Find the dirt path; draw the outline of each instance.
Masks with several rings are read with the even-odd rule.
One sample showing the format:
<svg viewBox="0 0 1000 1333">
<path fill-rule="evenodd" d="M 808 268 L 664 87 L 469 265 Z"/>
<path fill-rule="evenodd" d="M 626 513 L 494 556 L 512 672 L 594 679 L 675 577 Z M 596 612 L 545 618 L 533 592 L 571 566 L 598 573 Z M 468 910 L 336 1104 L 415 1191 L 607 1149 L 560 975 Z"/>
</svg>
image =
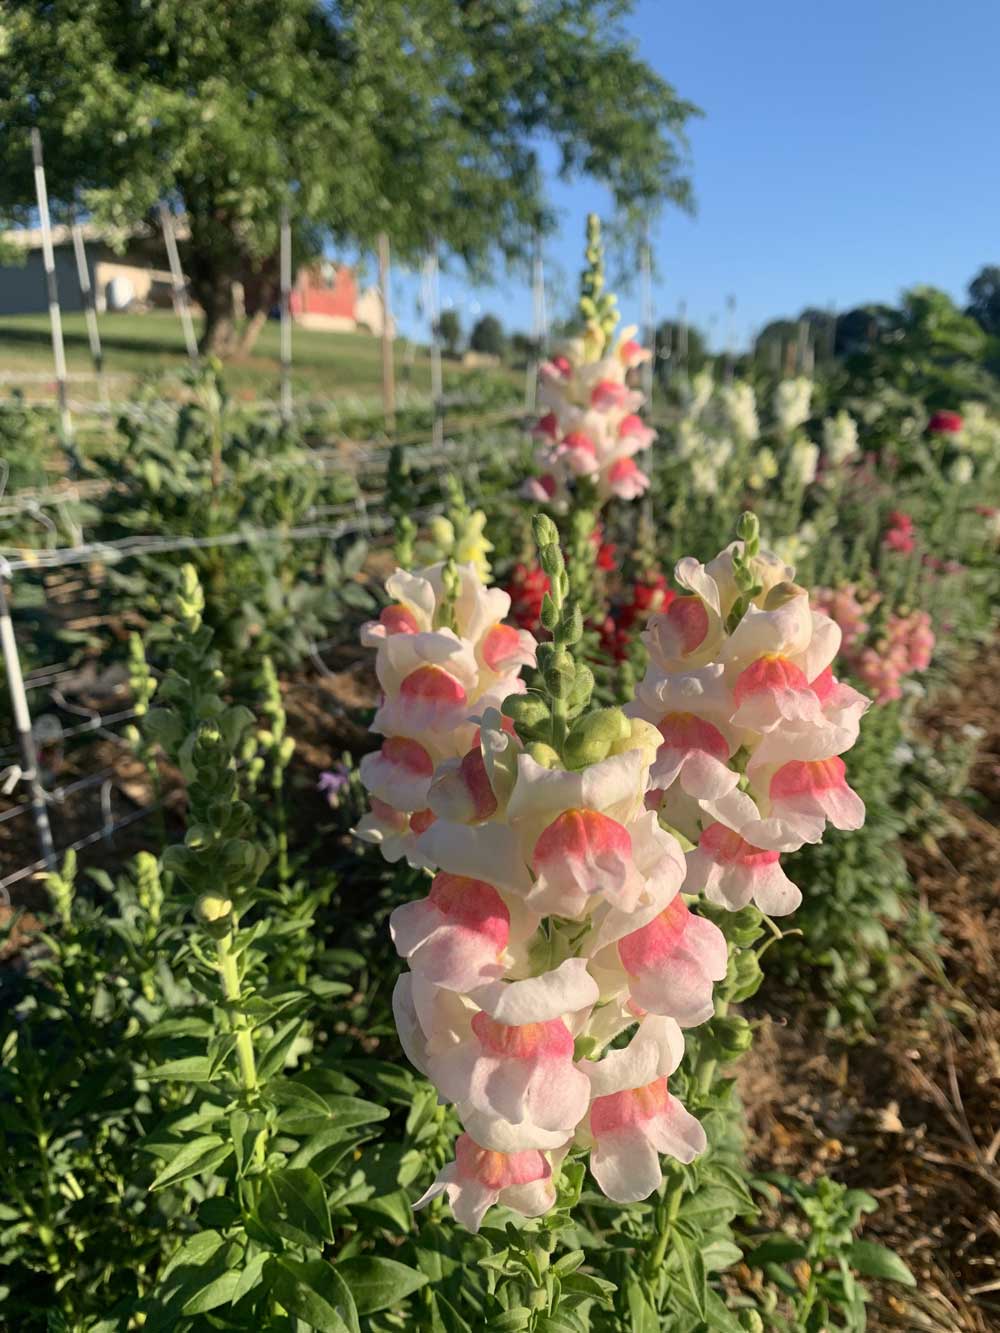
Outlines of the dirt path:
<svg viewBox="0 0 1000 1333">
<path fill-rule="evenodd" d="M 825 1173 L 877 1195 L 881 1206 L 864 1234 L 895 1248 L 917 1275 L 916 1290 L 881 1296 L 870 1309 L 873 1328 L 941 1333 L 993 1333 L 1000 1328 L 1000 825 L 1000 692 L 981 688 L 1000 671 L 1000 649 L 996 648 L 963 681 L 937 699 L 922 723 L 932 741 L 958 732 L 970 722 L 985 731 L 972 775 L 972 800 L 948 802 L 956 833 L 904 849 L 921 900 L 935 913 L 940 924 L 940 972 L 922 968 L 907 987 L 893 997 L 869 1042 L 848 1046 L 829 1041 L 816 1026 L 820 1018 L 792 1005 L 765 1020 L 742 1083 L 751 1125 L 751 1150 L 758 1167 L 814 1175 Z"/>
</svg>

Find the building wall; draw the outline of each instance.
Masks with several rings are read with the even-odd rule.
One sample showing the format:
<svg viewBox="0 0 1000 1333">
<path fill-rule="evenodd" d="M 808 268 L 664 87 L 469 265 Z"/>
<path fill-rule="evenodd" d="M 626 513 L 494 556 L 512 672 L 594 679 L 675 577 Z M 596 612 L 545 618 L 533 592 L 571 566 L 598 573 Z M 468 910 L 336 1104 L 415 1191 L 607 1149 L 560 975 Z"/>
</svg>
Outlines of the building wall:
<svg viewBox="0 0 1000 1333">
<path fill-rule="evenodd" d="M 347 267 L 319 264 L 300 270 L 291 297 L 292 314 L 296 316 L 317 316 L 354 321 L 357 289 L 353 271 Z"/>
<path fill-rule="evenodd" d="M 24 264 L 0 266 L 0 316 L 45 313 L 48 309 L 47 285 L 41 251 L 31 252 Z M 83 303 L 79 288 L 74 257 L 71 249 L 60 247 L 54 253 L 60 305 L 63 312 L 74 312 L 83 310 Z"/>
</svg>

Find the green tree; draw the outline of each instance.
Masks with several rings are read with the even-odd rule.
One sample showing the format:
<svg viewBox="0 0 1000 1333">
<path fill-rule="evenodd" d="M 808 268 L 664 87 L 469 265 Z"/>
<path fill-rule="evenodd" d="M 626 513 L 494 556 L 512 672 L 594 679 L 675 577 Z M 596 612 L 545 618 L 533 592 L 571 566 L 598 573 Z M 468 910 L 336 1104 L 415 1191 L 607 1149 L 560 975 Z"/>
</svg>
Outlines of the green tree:
<svg viewBox="0 0 1000 1333">
<path fill-rule="evenodd" d="M 472 329 L 469 340 L 470 348 L 476 352 L 499 357 L 503 355 L 505 350 L 505 337 L 501 323 L 497 317 L 491 314 L 486 314 L 479 319 Z"/>
<path fill-rule="evenodd" d="M 586 174 L 609 187 L 621 224 L 634 236 L 665 201 L 688 205 L 684 129 L 695 108 L 639 58 L 621 23 L 631 0 L 256 0 L 149 0 L 141 5 L 112 0 L 6 0 L 0 33 L 0 221 L 26 221 L 35 200 L 27 131 L 37 125 L 44 139 L 50 196 L 58 212 L 75 203 L 103 224 L 136 225 L 162 197 L 186 218 L 185 260 L 195 296 L 205 311 L 204 348 L 224 354 L 234 345 L 233 290 L 242 281 L 254 313 L 274 303 L 279 202 L 290 201 L 298 253 L 318 253 L 324 240 L 370 247 L 381 229 L 390 235 L 398 260 L 415 261 L 434 240 L 481 275 L 498 259 L 523 260 L 535 231 L 551 229 L 554 218 L 543 193 L 536 149 L 541 136 L 557 148 L 562 176 Z"/>
<path fill-rule="evenodd" d="M 709 357 L 705 336 L 698 328 L 690 324 L 681 325 L 675 320 L 665 319 L 656 327 L 654 342 L 655 357 L 654 366 L 658 378 L 668 383 L 670 376 L 682 368 L 692 375 L 702 369 Z"/>
<path fill-rule="evenodd" d="M 458 351 L 458 345 L 461 339 L 461 327 L 458 313 L 449 309 L 442 312 L 437 322 L 437 335 L 443 345 L 444 351 L 448 356 L 455 357 Z"/>
<path fill-rule="evenodd" d="M 1000 335 L 1000 265 L 985 265 L 967 287 L 970 303 L 965 313 L 976 320 L 984 332 L 995 337 Z"/>
</svg>

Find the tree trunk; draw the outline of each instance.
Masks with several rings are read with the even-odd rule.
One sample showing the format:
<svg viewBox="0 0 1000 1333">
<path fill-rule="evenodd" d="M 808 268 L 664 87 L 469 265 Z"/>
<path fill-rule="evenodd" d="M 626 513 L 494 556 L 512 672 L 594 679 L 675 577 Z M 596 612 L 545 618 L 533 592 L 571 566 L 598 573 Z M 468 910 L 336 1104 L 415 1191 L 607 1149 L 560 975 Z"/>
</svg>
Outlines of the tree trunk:
<svg viewBox="0 0 1000 1333">
<path fill-rule="evenodd" d="M 254 312 L 248 321 L 243 331 L 239 349 L 241 355 L 248 355 L 252 350 L 259 336 L 267 321 L 268 313 L 266 309 L 260 308 Z"/>
<path fill-rule="evenodd" d="M 195 294 L 204 312 L 204 322 L 199 348 L 203 356 L 214 356 L 224 360 L 236 350 L 237 341 L 236 322 L 234 316 L 234 279 L 228 274 L 217 273 L 212 275 L 211 281 L 195 285 Z"/>
</svg>

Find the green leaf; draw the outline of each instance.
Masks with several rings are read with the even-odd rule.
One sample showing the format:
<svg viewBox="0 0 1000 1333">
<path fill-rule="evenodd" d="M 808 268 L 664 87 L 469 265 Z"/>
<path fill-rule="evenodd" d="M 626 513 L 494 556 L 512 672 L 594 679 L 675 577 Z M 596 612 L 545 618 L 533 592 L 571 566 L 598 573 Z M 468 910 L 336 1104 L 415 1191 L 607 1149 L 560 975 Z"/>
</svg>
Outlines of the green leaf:
<svg viewBox="0 0 1000 1333">
<path fill-rule="evenodd" d="M 598 1301 L 609 1306 L 613 1304 L 613 1296 L 616 1290 L 615 1283 L 594 1275 L 577 1272 L 573 1272 L 561 1279 L 563 1292 L 577 1295 Z"/>
<path fill-rule="evenodd" d="M 689 1293 L 695 1308 L 700 1317 L 704 1318 L 707 1298 L 707 1282 L 705 1270 L 700 1252 L 689 1239 L 674 1231 L 671 1244 L 672 1251 L 678 1258 L 683 1274 L 685 1290 Z"/>
<path fill-rule="evenodd" d="M 186 1300 L 182 1308 L 182 1314 L 193 1315 L 209 1311 L 223 1304 L 230 1303 L 233 1295 L 238 1286 L 241 1274 L 237 1268 L 209 1278 L 205 1285 Z"/>
<path fill-rule="evenodd" d="M 209 1230 L 198 1232 L 188 1238 L 174 1253 L 159 1275 L 159 1280 L 162 1285 L 177 1268 L 184 1266 L 198 1267 L 206 1264 L 225 1243 L 223 1238 L 218 1232 Z"/>
<path fill-rule="evenodd" d="M 217 1135 L 198 1136 L 182 1148 L 152 1182 L 150 1189 L 154 1191 L 179 1182 L 190 1177 L 213 1169 L 227 1159 L 233 1151 L 231 1144 L 225 1142 Z"/>
<path fill-rule="evenodd" d="M 150 1080 L 172 1080 L 180 1082 L 212 1082 L 211 1060 L 206 1056 L 199 1056 L 170 1061 L 143 1071 L 143 1077 Z"/>
<path fill-rule="evenodd" d="M 731 1241 L 721 1238 L 712 1241 L 702 1247 L 701 1253 L 706 1272 L 722 1272 L 743 1259 L 743 1253 L 740 1247 Z"/>
<path fill-rule="evenodd" d="M 271 1226 L 282 1236 L 302 1244 L 315 1247 L 334 1239 L 326 1196 L 321 1180 L 313 1170 L 306 1168 L 283 1168 L 268 1176 L 262 1194 L 260 1212 L 262 1221 Z"/>
<path fill-rule="evenodd" d="M 275 1297 L 288 1313 L 295 1315 L 320 1333 L 359 1333 L 358 1314 L 350 1291 L 333 1267 L 324 1260 L 300 1262 L 282 1256 L 272 1260 L 267 1264 L 266 1278 Z"/>
<path fill-rule="evenodd" d="M 408 1196 L 403 1189 L 390 1194 L 355 1204 L 352 1211 L 371 1215 L 378 1221 L 383 1218 L 392 1223 L 394 1228 L 404 1235 L 411 1230 L 413 1223 L 413 1215 Z"/>
<path fill-rule="evenodd" d="M 761 1267 L 769 1263 L 784 1263 L 804 1258 L 807 1252 L 805 1244 L 794 1237 L 780 1233 L 775 1233 L 765 1239 L 753 1249 L 745 1254 L 746 1263 L 751 1267 Z"/>
<path fill-rule="evenodd" d="M 305 1020 L 302 1016 L 297 1015 L 283 1024 L 266 1044 L 258 1060 L 258 1073 L 260 1080 L 264 1082 L 280 1071 L 284 1066 L 287 1054 L 304 1024 Z"/>
<path fill-rule="evenodd" d="M 629 1325 L 630 1333 L 661 1333 L 659 1317 L 647 1299 L 640 1283 L 636 1277 L 630 1274 L 626 1284 L 626 1295 L 630 1321 Z"/>
<path fill-rule="evenodd" d="M 898 1282 L 908 1287 L 916 1287 L 916 1281 L 911 1271 L 895 1252 L 883 1245 L 865 1240 L 855 1240 L 847 1247 L 847 1258 L 852 1267 L 863 1276 L 890 1281 Z"/>
<path fill-rule="evenodd" d="M 337 1270 L 353 1293 L 359 1314 L 368 1314 L 395 1306 L 413 1292 L 426 1284 L 428 1280 L 425 1275 L 397 1261 L 365 1255 L 346 1259 L 337 1265 Z"/>
<path fill-rule="evenodd" d="M 232 1297 L 231 1304 L 235 1305 L 262 1282 L 262 1270 L 272 1256 L 266 1251 L 262 1250 L 247 1262 L 239 1275 L 239 1281 Z"/>
<path fill-rule="evenodd" d="M 491 1318 L 490 1323 L 491 1333 L 519 1333 L 528 1327 L 531 1319 L 532 1311 L 526 1307 L 517 1307 Z"/>
<path fill-rule="evenodd" d="M 564 1310 L 550 1315 L 542 1315 L 535 1325 L 536 1333 L 586 1333 L 587 1327 L 576 1313 Z"/>
</svg>

